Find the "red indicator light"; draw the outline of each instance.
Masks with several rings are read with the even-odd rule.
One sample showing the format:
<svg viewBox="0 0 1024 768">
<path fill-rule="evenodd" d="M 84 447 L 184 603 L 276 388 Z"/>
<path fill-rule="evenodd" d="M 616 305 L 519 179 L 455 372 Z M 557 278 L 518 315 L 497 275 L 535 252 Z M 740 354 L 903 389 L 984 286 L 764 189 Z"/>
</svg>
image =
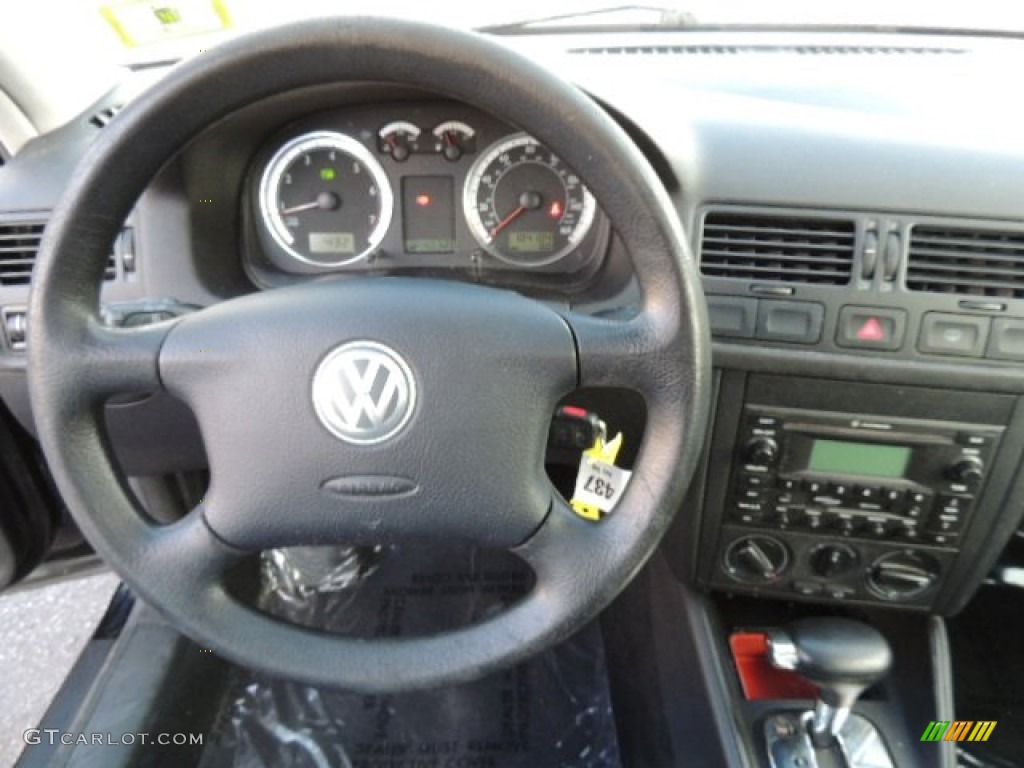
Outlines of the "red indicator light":
<svg viewBox="0 0 1024 768">
<path fill-rule="evenodd" d="M 573 418 L 584 419 L 588 417 L 588 412 L 584 409 L 577 406 L 564 406 L 561 410 L 564 415 Z"/>
<path fill-rule="evenodd" d="M 421 207 L 428 207 L 431 205 L 432 199 L 429 194 L 418 194 L 415 199 L 416 204 Z"/>
<path fill-rule="evenodd" d="M 555 201 L 551 203 L 549 211 L 550 216 L 555 219 L 561 218 L 564 212 L 563 206 L 560 201 Z"/>
<path fill-rule="evenodd" d="M 870 316 L 856 332 L 857 339 L 863 341 L 886 341 L 886 336 L 885 331 L 878 319 Z"/>
</svg>

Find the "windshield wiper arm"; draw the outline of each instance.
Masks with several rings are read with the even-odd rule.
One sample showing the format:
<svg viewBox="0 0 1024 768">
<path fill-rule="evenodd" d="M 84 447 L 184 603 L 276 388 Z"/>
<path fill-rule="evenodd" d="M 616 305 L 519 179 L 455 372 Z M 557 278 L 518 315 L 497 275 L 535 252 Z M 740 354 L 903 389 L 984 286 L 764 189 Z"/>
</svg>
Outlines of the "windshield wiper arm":
<svg viewBox="0 0 1024 768">
<path fill-rule="evenodd" d="M 612 29 L 616 31 L 644 31 L 654 29 L 688 29 L 699 25 L 693 13 L 677 9 L 640 5 L 622 5 L 571 13 L 532 18 L 508 23 L 489 25 L 477 28 L 478 32 L 495 35 L 509 35 L 547 33 L 588 32 Z M 650 19 L 621 21 L 611 17 L 637 15 L 649 14 Z"/>
</svg>

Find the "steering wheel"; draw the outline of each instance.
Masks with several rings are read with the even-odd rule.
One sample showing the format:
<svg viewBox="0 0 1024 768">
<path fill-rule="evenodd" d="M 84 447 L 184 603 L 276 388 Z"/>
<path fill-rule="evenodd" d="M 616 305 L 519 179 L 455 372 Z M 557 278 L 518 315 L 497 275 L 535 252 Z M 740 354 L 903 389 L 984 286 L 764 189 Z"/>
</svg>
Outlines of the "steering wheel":
<svg viewBox="0 0 1024 768">
<path fill-rule="evenodd" d="M 88 150 L 51 217 L 39 254 L 29 309 L 28 378 L 38 436 L 65 501 L 88 540 L 131 587 L 184 633 L 241 665 L 313 684 L 373 692 L 429 687 L 472 679 L 535 654 L 578 630 L 623 589 L 661 540 L 694 471 L 708 416 L 710 369 L 706 311 L 694 264 L 668 194 L 642 154 L 614 121 L 579 90 L 508 49 L 474 34 L 392 19 L 315 20 L 239 38 L 179 66 L 123 110 Z M 534 135 L 579 174 L 603 207 L 628 250 L 643 298 L 628 319 L 601 319 L 489 287 L 419 278 L 330 279 L 230 299 L 181 318 L 138 328 L 109 328 L 99 320 L 99 291 L 109 247 L 138 197 L 163 164 L 215 121 L 254 102 L 291 90 L 337 82 L 369 82 L 417 87 L 469 103 Z M 333 636 L 273 619 L 231 593 L 224 578 L 243 556 L 280 546 L 435 540 L 441 536 L 512 550 L 533 568 L 536 585 L 523 599 L 493 618 L 435 636 L 365 640 Z M 638 391 L 646 401 L 648 422 L 631 481 L 612 514 L 596 524 L 576 517 L 545 476 L 544 455 L 550 420 L 559 398 L 579 386 L 621 386 Z M 163 389 L 189 404 L 199 421 L 210 464 L 211 486 L 199 506 L 173 525 L 150 521 L 117 469 L 103 427 L 103 403 L 114 394 Z"/>
</svg>

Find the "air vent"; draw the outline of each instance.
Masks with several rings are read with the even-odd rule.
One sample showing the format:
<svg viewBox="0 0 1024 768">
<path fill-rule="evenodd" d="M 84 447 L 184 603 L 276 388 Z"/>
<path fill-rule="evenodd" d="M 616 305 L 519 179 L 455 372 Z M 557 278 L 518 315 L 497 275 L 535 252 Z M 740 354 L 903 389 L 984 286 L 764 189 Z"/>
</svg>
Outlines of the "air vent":
<svg viewBox="0 0 1024 768">
<path fill-rule="evenodd" d="M 41 221 L 29 223 L 14 223 L 0 224 L 0 285 L 25 285 L 29 283 L 44 225 Z"/>
<path fill-rule="evenodd" d="M 123 105 L 118 104 L 103 109 L 95 113 L 90 117 L 89 122 L 94 126 L 101 129 L 105 127 L 118 113 L 123 107 Z"/>
<path fill-rule="evenodd" d="M 29 285 L 45 223 L 41 221 L 0 223 L 0 286 Z M 117 276 L 117 257 L 112 253 L 108 259 L 104 280 L 114 280 Z"/>
<path fill-rule="evenodd" d="M 592 55 L 638 55 L 655 56 L 678 55 L 714 56 L 727 55 L 779 54 L 809 56 L 832 56 L 953 55 L 967 53 L 966 49 L 942 47 L 878 46 L 832 45 L 821 46 L 801 45 L 715 45 L 702 44 L 696 45 L 607 46 L 570 49 L 569 53 Z"/>
<path fill-rule="evenodd" d="M 907 288 L 914 291 L 1010 298 L 1024 298 L 1024 233 L 962 229 L 936 226 L 914 226 L 911 232 L 907 276 Z"/>
<path fill-rule="evenodd" d="M 855 226 L 854 221 L 725 212 L 712 212 L 705 217 L 701 253 L 701 271 L 706 276 L 828 285 L 845 285 L 850 281 L 855 245 Z"/>
</svg>

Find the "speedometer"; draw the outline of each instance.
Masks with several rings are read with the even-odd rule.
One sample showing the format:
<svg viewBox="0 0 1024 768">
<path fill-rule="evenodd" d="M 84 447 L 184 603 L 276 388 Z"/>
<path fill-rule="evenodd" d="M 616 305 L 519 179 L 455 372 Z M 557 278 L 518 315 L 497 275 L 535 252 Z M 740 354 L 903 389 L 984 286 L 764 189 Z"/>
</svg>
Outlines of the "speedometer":
<svg viewBox="0 0 1024 768">
<path fill-rule="evenodd" d="M 263 223 L 277 244 L 293 258 L 307 265 L 330 267 L 345 265 L 365 257 L 376 249 L 386 234 L 392 216 L 393 196 L 388 180 L 380 165 L 369 150 L 354 138 L 340 133 L 320 131 L 299 136 L 280 147 L 266 165 L 260 184 L 259 199 Z"/>
<path fill-rule="evenodd" d="M 514 266 L 529 268 L 543 266 L 556 262 L 577 247 L 589 231 L 594 219 L 596 207 L 594 198 L 578 177 L 561 160 L 533 138 L 522 133 L 502 140 L 483 153 L 470 169 L 463 193 L 463 204 L 470 230 L 480 246 L 496 258 Z"/>
</svg>

